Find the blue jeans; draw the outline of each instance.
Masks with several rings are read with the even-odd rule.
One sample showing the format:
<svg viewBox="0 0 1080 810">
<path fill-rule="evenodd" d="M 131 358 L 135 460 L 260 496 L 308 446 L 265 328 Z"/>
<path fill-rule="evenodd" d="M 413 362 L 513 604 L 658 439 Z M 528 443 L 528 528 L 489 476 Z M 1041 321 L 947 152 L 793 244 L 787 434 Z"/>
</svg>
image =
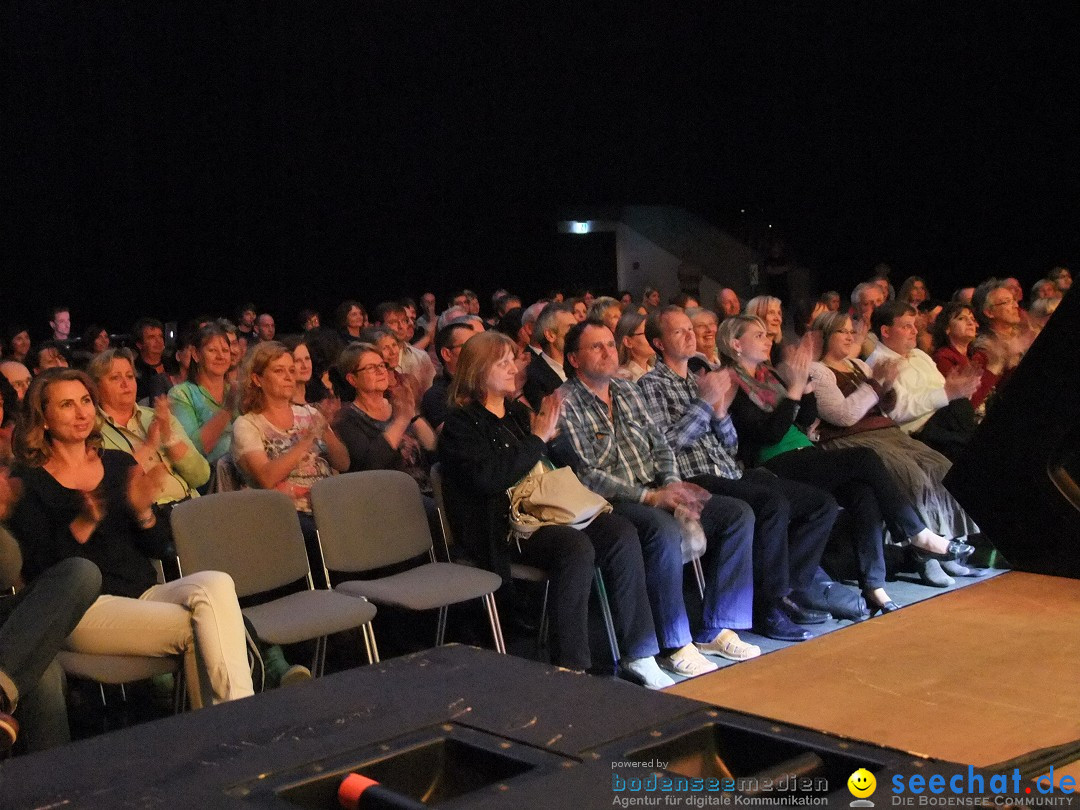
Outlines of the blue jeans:
<svg viewBox="0 0 1080 810">
<path fill-rule="evenodd" d="M 752 555 L 754 520 L 752 511 L 746 503 L 730 497 L 712 496 L 702 511 L 701 522 L 709 546 L 701 561 L 706 583 L 702 629 L 691 636 L 683 598 L 683 569 L 680 527 L 673 515 L 661 509 L 638 503 L 618 502 L 614 504 L 615 512 L 629 519 L 637 528 L 645 564 L 646 583 L 660 647 L 664 650 L 678 649 L 693 640 L 701 642 L 711 641 L 722 629 L 743 629 L 751 627 L 753 599 Z"/>
<path fill-rule="evenodd" d="M 101 585 L 101 576 L 97 566 L 85 559 L 73 557 L 61 561 L 46 570 L 16 596 L 0 603 L 0 686 L 11 705 L 18 704 L 18 713 L 24 732 L 21 736 L 31 751 L 44 750 L 70 740 L 63 686 L 63 676 L 53 659 L 69 635 L 98 596 Z"/>
</svg>

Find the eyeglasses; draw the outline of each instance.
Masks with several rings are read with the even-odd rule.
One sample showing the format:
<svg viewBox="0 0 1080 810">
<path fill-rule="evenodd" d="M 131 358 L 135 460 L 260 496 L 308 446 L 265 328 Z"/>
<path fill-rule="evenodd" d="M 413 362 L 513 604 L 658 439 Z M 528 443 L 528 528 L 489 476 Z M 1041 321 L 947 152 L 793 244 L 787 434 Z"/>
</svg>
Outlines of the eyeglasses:
<svg viewBox="0 0 1080 810">
<path fill-rule="evenodd" d="M 372 364 L 361 366 L 354 370 L 355 374 L 374 371 L 380 371 L 388 372 L 391 368 L 390 364 L 385 363 Z"/>
</svg>

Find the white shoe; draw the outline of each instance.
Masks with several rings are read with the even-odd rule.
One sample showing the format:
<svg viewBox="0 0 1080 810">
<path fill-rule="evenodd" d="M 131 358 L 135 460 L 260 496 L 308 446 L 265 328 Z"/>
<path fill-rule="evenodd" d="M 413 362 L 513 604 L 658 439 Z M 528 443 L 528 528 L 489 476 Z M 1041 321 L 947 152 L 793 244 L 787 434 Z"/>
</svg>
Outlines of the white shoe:
<svg viewBox="0 0 1080 810">
<path fill-rule="evenodd" d="M 625 660 L 621 662 L 622 668 L 642 680 L 645 687 L 651 689 L 662 689 L 675 683 L 674 679 L 660 669 L 654 657 L 650 656 L 631 660 Z"/>
<path fill-rule="evenodd" d="M 760 647 L 741 640 L 735 632 L 729 629 L 724 629 L 714 637 L 712 641 L 701 643 L 696 643 L 696 647 L 703 653 L 719 656 L 732 661 L 744 661 L 761 655 Z"/>
<path fill-rule="evenodd" d="M 688 677 L 693 677 L 717 670 L 718 666 L 714 663 L 707 660 L 691 642 L 674 653 L 661 659 L 660 664 L 663 668 L 680 675 Z"/>
</svg>

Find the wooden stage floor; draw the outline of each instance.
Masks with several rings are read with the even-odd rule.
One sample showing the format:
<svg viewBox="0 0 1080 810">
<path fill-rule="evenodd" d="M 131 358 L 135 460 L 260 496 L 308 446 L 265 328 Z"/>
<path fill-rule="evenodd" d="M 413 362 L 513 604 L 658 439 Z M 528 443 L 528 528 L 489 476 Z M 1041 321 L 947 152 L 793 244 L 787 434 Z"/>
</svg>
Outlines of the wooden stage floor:
<svg viewBox="0 0 1080 810">
<path fill-rule="evenodd" d="M 665 691 L 713 704 L 916 754 L 985 766 L 1013 758 L 1037 749 L 1080 739 L 1080 580 L 1011 572 L 742 664 L 683 682 Z M 1068 770 L 1077 774 L 1080 769 L 1075 763 Z"/>
</svg>

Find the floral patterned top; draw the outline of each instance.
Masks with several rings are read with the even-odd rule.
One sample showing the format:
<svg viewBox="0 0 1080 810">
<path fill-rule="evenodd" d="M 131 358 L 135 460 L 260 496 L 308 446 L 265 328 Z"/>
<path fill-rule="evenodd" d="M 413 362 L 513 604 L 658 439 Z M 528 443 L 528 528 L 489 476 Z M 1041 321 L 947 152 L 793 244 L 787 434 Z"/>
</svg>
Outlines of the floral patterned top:
<svg viewBox="0 0 1080 810">
<path fill-rule="evenodd" d="M 235 421 L 233 428 L 232 451 L 237 463 L 245 454 L 262 449 L 270 459 L 275 459 L 290 450 L 323 418 L 313 406 L 293 404 L 293 426 L 284 430 L 274 425 L 261 414 L 255 413 L 244 414 Z M 311 513 L 310 487 L 316 482 L 335 473 L 327 457 L 327 447 L 323 440 L 319 438 L 287 477 L 274 487 L 291 497 L 298 512 Z M 247 473 L 243 472 L 244 478 L 249 486 L 258 486 Z M 243 471 L 243 465 L 237 465 Z"/>
</svg>

